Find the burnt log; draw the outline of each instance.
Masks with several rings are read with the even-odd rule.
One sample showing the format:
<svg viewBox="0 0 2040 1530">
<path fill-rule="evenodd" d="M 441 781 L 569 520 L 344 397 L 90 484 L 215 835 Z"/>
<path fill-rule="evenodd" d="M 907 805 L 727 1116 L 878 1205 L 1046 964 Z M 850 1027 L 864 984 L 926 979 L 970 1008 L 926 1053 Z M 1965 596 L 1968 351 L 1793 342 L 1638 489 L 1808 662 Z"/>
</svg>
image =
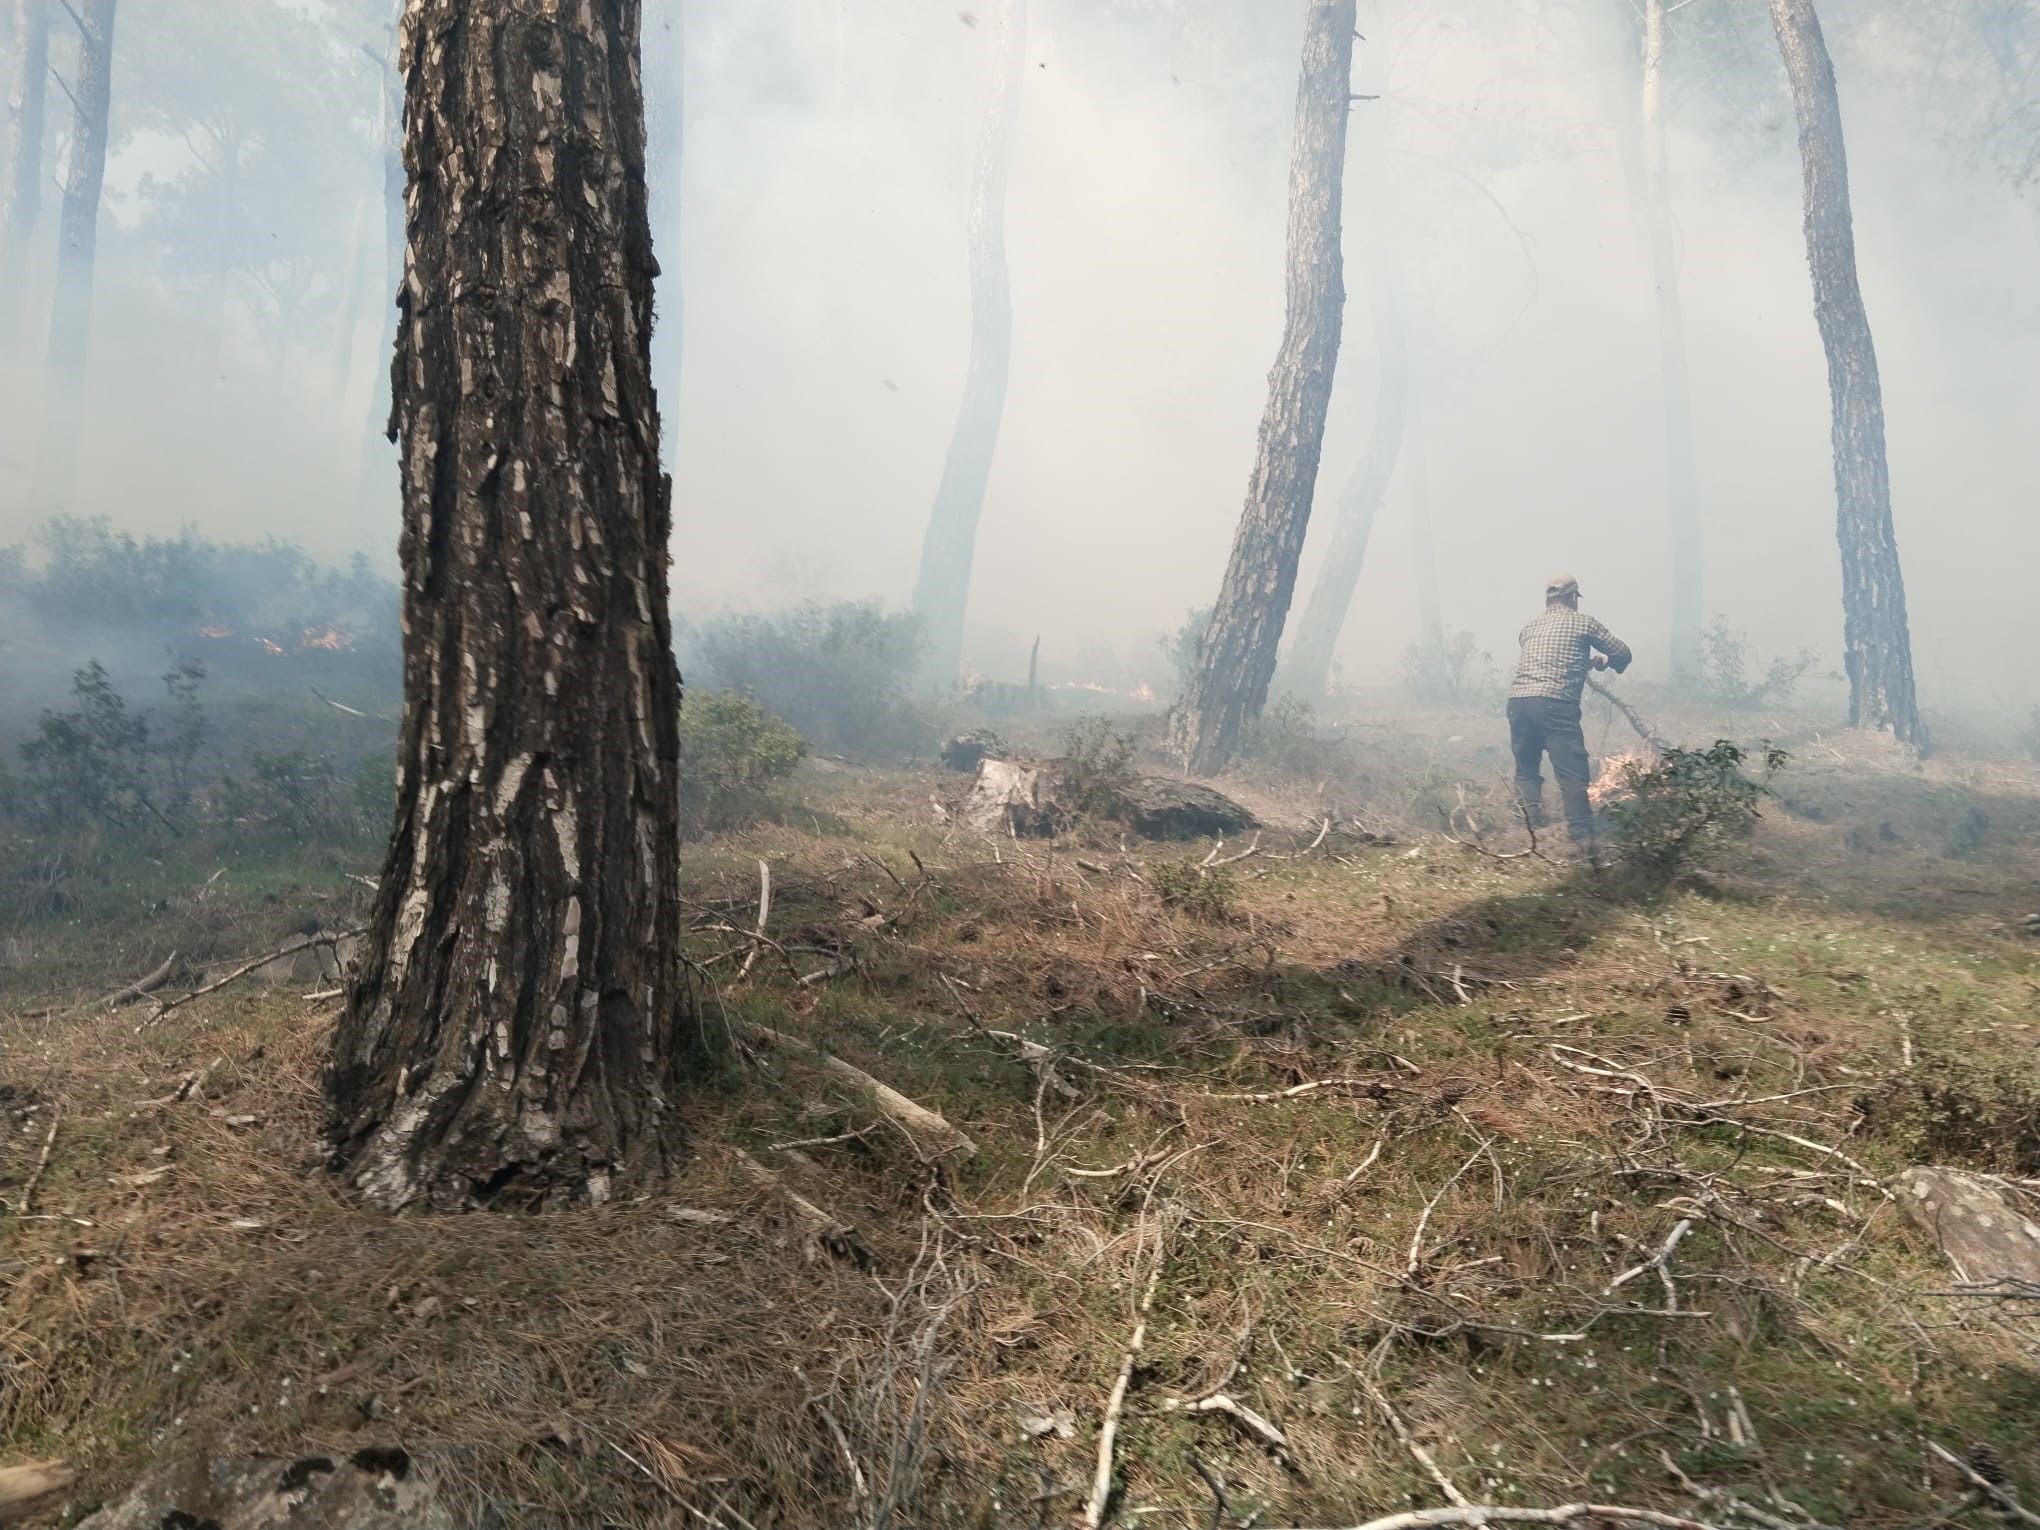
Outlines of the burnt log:
<svg viewBox="0 0 2040 1530">
<path fill-rule="evenodd" d="M 1142 838 L 1180 840 L 1233 835 L 1259 825 L 1253 813 L 1211 787 L 1172 777 L 1136 776 L 1124 785 L 1087 791 L 1090 818 L 1116 823 Z M 979 763 L 977 779 L 958 810 L 963 821 L 977 831 L 1004 837 L 1048 838 L 1068 831 L 1082 815 L 1071 806 L 1066 761 L 1011 761 L 986 757 Z"/>
</svg>

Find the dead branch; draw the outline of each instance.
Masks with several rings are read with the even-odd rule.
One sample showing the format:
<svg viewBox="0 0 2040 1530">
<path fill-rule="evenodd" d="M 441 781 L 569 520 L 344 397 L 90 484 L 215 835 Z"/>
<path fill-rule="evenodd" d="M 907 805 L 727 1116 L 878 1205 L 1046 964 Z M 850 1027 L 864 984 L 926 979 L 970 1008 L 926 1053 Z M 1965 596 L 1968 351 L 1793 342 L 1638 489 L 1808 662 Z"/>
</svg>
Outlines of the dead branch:
<svg viewBox="0 0 2040 1530">
<path fill-rule="evenodd" d="M 1420 1214 L 1413 1233 L 1404 1273 L 1406 1277 L 1414 1277 L 1422 1263 L 1422 1247 L 1423 1237 L 1431 1216 L 1442 1199 L 1459 1180 L 1490 1148 L 1484 1141 L 1462 1164 L 1428 1201 Z"/>
<path fill-rule="evenodd" d="M 331 707 L 353 717 L 366 719 L 369 715 L 354 708 L 333 700 L 322 693 L 315 687 L 311 687 L 311 694 L 317 699 Z"/>
<path fill-rule="evenodd" d="M 747 1033 L 809 1058 L 825 1070 L 869 1093 L 882 1113 L 905 1130 L 910 1140 L 921 1146 L 923 1137 L 936 1144 L 936 1156 L 952 1152 L 968 1157 L 976 1153 L 976 1145 L 968 1135 L 941 1116 L 851 1064 L 798 1037 L 756 1024 L 747 1027 Z"/>
<path fill-rule="evenodd" d="M 980 1034 L 998 1043 L 1033 1072 L 1042 1087 L 1053 1090 L 1066 1099 L 1078 1098 L 1081 1091 L 1058 1075 L 1055 1068 L 1056 1054 L 1047 1047 L 1014 1033 L 989 1028 L 963 996 L 959 985 L 945 973 L 938 973 L 938 977 L 969 1024 Z"/>
<path fill-rule="evenodd" d="M 1705 1522 L 1638 1508 L 1597 1504 L 1575 1503 L 1544 1509 L 1516 1506 L 1480 1505 L 1409 1511 L 1343 1527 L 1339 1530 L 1429 1530 L 1445 1526 L 1478 1526 L 1484 1523 L 1567 1525 L 1588 1519 L 1653 1526 L 1663 1530 L 1721 1530 Z"/>
<path fill-rule="evenodd" d="M 1101 1422 L 1092 1488 L 1084 1510 L 1083 1523 L 1087 1530 L 1101 1530 L 1111 1493 L 1117 1428 L 1131 1379 L 1143 1349 L 1148 1318 L 1163 1270 L 1165 1249 L 1158 1245 L 1152 1270 L 1136 1310 L 1136 1320 L 1116 1379 L 1110 1392 Z"/>
<path fill-rule="evenodd" d="M 1463 1508 L 1471 1507 L 1471 1503 L 1443 1472 L 1429 1451 L 1415 1439 L 1387 1397 L 1370 1377 L 1356 1368 L 1348 1366 L 1349 1372 L 1384 1416 L 1399 1441 L 1451 1504 Z"/>
<path fill-rule="evenodd" d="M 1309 1081 L 1281 1090 L 1237 1092 L 1199 1093 L 1191 1098 L 1217 1102 L 1272 1103 L 1301 1097 L 1327 1089 L 1356 1088 L 1376 1098 L 1382 1098 L 1390 1091 L 1401 1087 L 1378 1079 L 1342 1076 Z"/>
<path fill-rule="evenodd" d="M 1676 1310 L 1678 1305 L 1676 1288 L 1668 1268 L 1668 1259 L 1693 1226 L 1696 1219 L 1688 1217 L 1678 1221 L 1660 1248 L 1650 1258 L 1615 1277 L 1602 1292 L 1604 1296 L 1610 1295 L 1630 1281 L 1652 1271 L 1657 1271 L 1666 1292 L 1668 1310 Z"/>
<path fill-rule="evenodd" d="M 862 1269 L 876 1261 L 852 1224 L 841 1221 L 791 1188 L 779 1174 L 759 1163 L 741 1149 L 732 1149 L 739 1169 L 758 1186 L 782 1198 L 808 1227 L 813 1241 L 836 1257 L 849 1259 Z"/>
<path fill-rule="evenodd" d="M 764 941 L 771 904 L 772 888 L 769 864 L 761 858 L 758 862 L 759 880 L 758 909 L 755 938 L 737 974 L 739 980 L 747 976 Z"/>
<path fill-rule="evenodd" d="M 1193 1400 L 1172 1399 L 1163 1404 L 1163 1411 L 1185 1413 L 1219 1413 L 1231 1418 L 1243 1431 L 1257 1439 L 1285 1466 L 1300 1473 L 1288 1440 L 1281 1430 L 1264 1416 L 1221 1391 Z"/>
<path fill-rule="evenodd" d="M 59 1461 L 41 1461 L 0 1469 L 0 1525 L 28 1520 L 54 1507 L 59 1497 L 69 1490 L 77 1474 Z"/>
<path fill-rule="evenodd" d="M 61 1117 L 60 1110 L 52 1106 L 51 1120 L 43 1142 L 37 1162 L 23 1188 L 19 1203 L 19 1213 L 24 1216 L 30 1212 L 34 1194 L 50 1160 Z"/>
<path fill-rule="evenodd" d="M 138 1032 L 162 1019 L 164 1015 L 194 1000 L 217 991 L 271 962 L 317 946 L 337 946 L 339 941 L 357 937 L 365 933 L 365 929 L 357 928 L 339 933 L 323 933 L 302 939 L 248 961 L 214 982 L 165 1002 L 159 1000 L 153 1013 L 135 1028 Z"/>
<path fill-rule="evenodd" d="M 152 993 L 167 981 L 179 958 L 179 952 L 173 951 L 161 964 L 144 977 L 99 998 L 77 1006 L 67 1012 L 64 1019 L 87 1012 L 112 1009 L 133 999 L 137 999 Z"/>
<path fill-rule="evenodd" d="M 1589 676 L 1586 683 L 1589 688 L 1609 702 L 1629 723 L 1646 745 L 1655 753 L 1663 748 L 1662 738 L 1647 725 L 1633 708 L 1602 682 Z"/>
<path fill-rule="evenodd" d="M 2040 1515 L 2024 1507 L 2014 1492 L 2004 1485 L 1991 1482 L 1968 1463 L 1937 1442 L 1927 1441 L 1929 1448 L 1946 1463 L 1955 1467 L 1974 1488 L 1988 1496 L 2000 1509 L 2006 1517 L 2029 1525 L 2040 1526 Z"/>
<path fill-rule="evenodd" d="M 1215 847 L 1212 855 L 1201 865 L 1199 869 L 1214 869 L 1235 864 L 1258 853 L 1260 836 L 1257 831 L 1248 848 L 1237 854 L 1221 858 L 1216 858 L 1217 849 L 1222 848 L 1223 840 Z"/>
</svg>

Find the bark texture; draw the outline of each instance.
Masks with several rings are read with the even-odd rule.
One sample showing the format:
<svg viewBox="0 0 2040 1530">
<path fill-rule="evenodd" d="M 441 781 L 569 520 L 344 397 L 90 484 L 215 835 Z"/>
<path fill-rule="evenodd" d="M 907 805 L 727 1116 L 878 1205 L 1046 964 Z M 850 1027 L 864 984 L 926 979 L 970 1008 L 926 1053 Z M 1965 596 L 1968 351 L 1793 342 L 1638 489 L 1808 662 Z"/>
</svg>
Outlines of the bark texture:
<svg viewBox="0 0 2040 1530">
<path fill-rule="evenodd" d="M 1312 505 L 1340 335 L 1344 297 L 1340 241 L 1343 180 L 1356 0 L 1309 0 L 1290 175 L 1284 336 L 1273 368 L 1245 505 L 1211 622 L 1205 631 L 1188 693 L 1178 704 L 1174 726 L 1175 744 L 1193 773 L 1214 774 L 1230 761 L 1245 725 L 1261 713 L 1272 677 Z"/>
<path fill-rule="evenodd" d="M 1370 286 L 1380 372 L 1373 420 L 1365 451 L 1342 490 L 1331 544 L 1298 624 L 1289 662 L 1289 682 L 1299 696 L 1315 698 L 1326 694 L 1337 639 L 1350 612 L 1364 565 L 1372 523 L 1387 493 L 1403 449 L 1409 410 L 1409 358 L 1399 278 L 1392 258 L 1382 254 L 1365 273 Z"/>
<path fill-rule="evenodd" d="M 1663 68 L 1666 0 L 1644 0 L 1641 99 L 1641 170 L 1644 187 L 1645 227 L 1654 287 L 1665 436 L 1665 481 L 1671 552 L 1670 663 L 1674 682 L 1691 686 L 1699 679 L 1703 617 L 1703 553 L 1688 361 L 1675 224 L 1670 201 L 1663 106 Z"/>
<path fill-rule="evenodd" d="M 336 1165 L 372 1207 L 595 1204 L 661 1167 L 670 1137 L 669 1102 L 689 1008 L 678 944 L 677 753 L 679 690 L 668 617 L 669 485 L 658 468 L 658 414 L 649 369 L 654 263 L 647 216 L 637 0 L 411 0 L 402 28 L 409 239 L 393 385 L 403 484 L 405 714 L 399 742 L 397 819 L 358 973 L 333 1042 L 325 1080 Z"/>
<path fill-rule="evenodd" d="M 47 91 L 49 15 L 45 0 L 14 0 L 14 50 L 16 70 L 9 92 L 5 147 L 4 185 L 0 185 L 0 347 L 12 348 L 19 334 L 23 291 L 31 239 L 40 210 L 45 104 Z"/>
<path fill-rule="evenodd" d="M 1851 687 L 1849 725 L 1889 731 L 1902 741 L 1922 746 L 1902 576 L 1892 519 L 1881 386 L 1873 341 L 1858 280 L 1842 122 L 1835 77 L 1812 0 L 1770 0 L 1770 10 L 1795 103 L 1803 172 L 1806 240 L 1816 315 L 1828 362 L 1844 609 L 1844 660 Z"/>
<path fill-rule="evenodd" d="M 82 0 L 74 9 L 81 41 L 72 90 L 75 107 L 59 226 L 59 239 L 48 339 L 48 393 L 33 486 L 35 501 L 44 513 L 67 513 L 72 505 L 83 411 L 96 254 L 97 223 L 109 134 L 116 0 Z"/>
<path fill-rule="evenodd" d="M 976 535 L 1001 424 L 1009 372 L 1012 338 L 1011 297 L 1004 242 L 1006 192 L 1017 125 L 1026 40 L 1026 0 L 998 0 L 996 26 L 997 71 L 973 173 L 967 237 L 972 319 L 970 350 L 961 403 L 925 535 L 912 606 L 923 626 L 924 676 L 935 687 L 954 685 L 961 665 L 964 624 Z"/>
</svg>

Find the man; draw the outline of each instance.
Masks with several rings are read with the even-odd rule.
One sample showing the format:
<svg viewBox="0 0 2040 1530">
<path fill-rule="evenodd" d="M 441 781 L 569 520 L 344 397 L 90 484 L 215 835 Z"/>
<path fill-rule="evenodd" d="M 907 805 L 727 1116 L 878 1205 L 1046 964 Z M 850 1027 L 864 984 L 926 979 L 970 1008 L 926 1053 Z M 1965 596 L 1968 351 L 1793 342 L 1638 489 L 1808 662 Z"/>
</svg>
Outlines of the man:
<svg viewBox="0 0 2040 1530">
<path fill-rule="evenodd" d="M 1593 836 L 1593 809 L 1588 795 L 1589 765 L 1581 722 L 1581 694 L 1590 669 L 1626 670 L 1632 652 L 1600 622 L 1579 612 L 1580 590 L 1575 578 L 1561 575 L 1546 583 L 1544 612 L 1520 633 L 1521 654 L 1507 704 L 1514 758 L 1517 799 L 1531 828 L 1543 825 L 1542 758 L 1548 751 L 1563 802 L 1569 833 L 1577 846 L 1589 846 Z"/>
</svg>

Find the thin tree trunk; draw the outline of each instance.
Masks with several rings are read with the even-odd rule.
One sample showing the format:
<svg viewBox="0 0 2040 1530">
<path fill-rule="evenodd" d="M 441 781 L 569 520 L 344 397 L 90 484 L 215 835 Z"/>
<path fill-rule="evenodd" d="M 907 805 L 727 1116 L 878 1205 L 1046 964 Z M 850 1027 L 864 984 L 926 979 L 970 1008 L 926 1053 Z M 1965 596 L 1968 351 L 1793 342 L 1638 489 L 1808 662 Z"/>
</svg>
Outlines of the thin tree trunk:
<svg viewBox="0 0 2040 1530">
<path fill-rule="evenodd" d="M 15 77 L 9 93 L 5 153 L 5 182 L 0 203 L 0 350 L 12 349 L 18 338 L 29 248 L 40 208 L 48 50 L 49 17 L 45 0 L 15 0 Z"/>
<path fill-rule="evenodd" d="M 1903 583 L 1892 518 L 1880 376 L 1857 273 L 1843 129 L 1834 73 L 1812 0 L 1770 0 L 1770 9 L 1797 112 L 1804 184 L 1805 232 L 1816 316 L 1828 363 L 1844 610 L 1844 660 L 1851 687 L 1849 725 L 1890 731 L 1903 742 L 1925 745 L 1918 712 Z"/>
<path fill-rule="evenodd" d="M 1356 0 L 1309 0 L 1298 93 L 1289 192 L 1285 326 L 1265 406 L 1246 502 L 1212 619 L 1205 630 L 1189 692 L 1179 703 L 1173 728 L 1176 747 L 1190 770 L 1211 775 L 1229 764 L 1244 728 L 1265 706 L 1312 505 L 1340 335 L 1344 294 L 1340 243 L 1342 195 Z"/>
<path fill-rule="evenodd" d="M 1689 687 L 1698 682 L 1703 622 L 1703 557 L 1689 373 L 1675 225 L 1670 202 L 1662 102 L 1665 0 L 1643 0 L 1644 25 L 1641 96 L 1641 171 L 1644 184 L 1645 222 L 1654 287 L 1665 434 L 1665 480 L 1671 548 L 1670 667 L 1674 683 Z"/>
<path fill-rule="evenodd" d="M 1404 441 L 1408 415 L 1409 363 L 1399 271 L 1385 231 L 1376 228 L 1376 261 L 1364 272 L 1370 286 L 1380 374 L 1368 445 L 1342 490 L 1331 544 L 1297 627 L 1287 670 L 1288 682 L 1299 697 L 1316 698 L 1327 694 L 1336 641 L 1349 615 L 1363 569 L 1373 521 L 1394 476 Z"/>
<path fill-rule="evenodd" d="M 394 386 L 404 494 L 405 713 L 399 740 L 397 818 L 367 937 L 325 1074 L 335 1163 L 372 1207 L 595 1204 L 662 1168 L 672 1136 L 668 1109 L 690 1007 L 678 943 L 678 679 L 668 616 L 669 483 L 658 467 L 659 418 L 650 373 L 653 263 L 647 209 L 637 1 L 411 0 L 402 32 L 410 234 Z"/>
<path fill-rule="evenodd" d="M 72 493 L 88 357 L 98 215 L 108 142 L 116 0 L 85 0 L 76 12 L 80 30 L 79 58 L 73 88 L 76 107 L 59 229 L 59 247 L 52 307 L 48 359 L 50 390 L 46 422 L 37 467 L 37 498 L 49 511 L 68 508 Z"/>
<path fill-rule="evenodd" d="M 997 70 L 974 169 L 967 237 L 972 316 L 970 351 L 961 404 L 926 530 L 912 607 L 923 625 L 923 674 L 930 684 L 947 688 L 958 679 L 976 534 L 1001 424 L 1011 354 L 1012 312 L 1003 233 L 1007 184 L 1017 126 L 1026 41 L 1026 0 L 998 0 L 996 27 Z"/>
</svg>

